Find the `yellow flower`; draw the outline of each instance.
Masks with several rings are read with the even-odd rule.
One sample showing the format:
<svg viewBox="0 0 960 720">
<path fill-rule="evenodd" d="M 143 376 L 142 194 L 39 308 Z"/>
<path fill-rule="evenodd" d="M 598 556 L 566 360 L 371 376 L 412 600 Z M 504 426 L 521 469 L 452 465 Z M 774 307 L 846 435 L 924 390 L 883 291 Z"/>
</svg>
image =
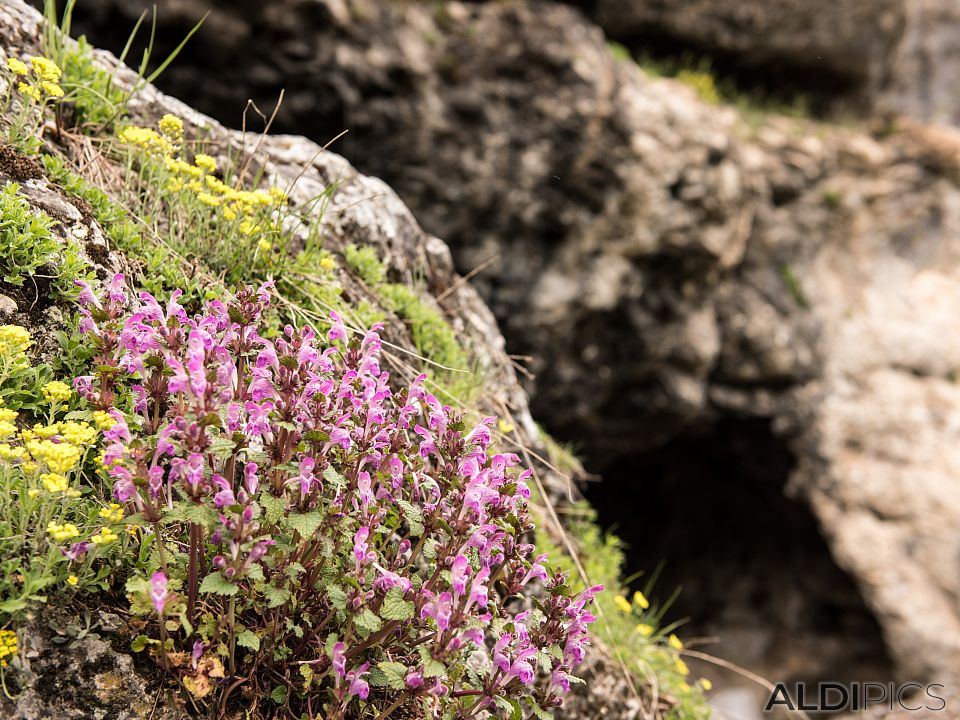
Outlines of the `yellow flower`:
<svg viewBox="0 0 960 720">
<path fill-rule="evenodd" d="M 71 398 L 72 392 L 71 387 L 62 381 L 55 380 L 45 384 L 42 389 L 42 393 L 45 399 L 50 403 L 66 403 Z"/>
<path fill-rule="evenodd" d="M 21 463 L 21 469 L 26 473 L 32 473 L 36 471 L 38 467 L 36 463 L 31 461 Z"/>
<path fill-rule="evenodd" d="M 676 669 L 680 674 L 685 676 L 689 674 L 689 669 L 685 662 L 681 658 L 677 658 L 675 664 Z"/>
<path fill-rule="evenodd" d="M 58 82 L 61 75 L 61 69 L 53 62 L 47 58 L 38 56 L 38 57 L 31 58 L 30 62 L 34 73 L 40 80 L 50 82 Z"/>
<path fill-rule="evenodd" d="M 30 488 L 27 493 L 28 497 L 32 498 L 36 498 L 40 493 L 39 489 L 35 488 Z"/>
<path fill-rule="evenodd" d="M 66 421 L 59 423 L 60 431 L 61 436 L 68 442 L 76 446 L 81 447 L 91 444 L 96 436 L 96 430 L 85 422 Z"/>
<path fill-rule="evenodd" d="M 248 220 L 243 220 L 240 224 L 238 229 L 242 234 L 247 235 L 251 235 L 261 231 L 261 226 L 252 222 Z"/>
<path fill-rule="evenodd" d="M 183 187 L 183 182 L 178 178 L 170 178 L 167 183 L 166 187 L 167 191 L 172 193 L 179 192 Z"/>
<path fill-rule="evenodd" d="M 73 523 L 60 524 L 53 522 L 49 522 L 47 529 L 48 533 L 57 541 L 64 541 L 72 539 L 79 536 L 79 529 Z"/>
<path fill-rule="evenodd" d="M 501 433 L 506 434 L 512 433 L 515 429 L 514 424 L 510 422 L 503 419 L 498 420 L 498 429 Z"/>
<path fill-rule="evenodd" d="M 636 591 L 633 596 L 633 603 L 639 607 L 644 610 L 648 609 L 650 606 L 649 601 L 641 591 Z"/>
<path fill-rule="evenodd" d="M 119 504 L 111 503 L 109 507 L 102 508 L 99 512 L 99 515 L 109 521 L 114 522 L 119 522 L 123 517 L 123 509 Z"/>
<path fill-rule="evenodd" d="M 8 421 L 0 421 L 0 438 L 5 438 L 15 434 L 17 429 L 15 425 Z"/>
<path fill-rule="evenodd" d="M 129 126 L 122 130 L 118 137 L 122 143 L 139 147 L 151 155 L 168 156 L 173 153 L 174 147 L 168 138 L 149 128 Z"/>
<path fill-rule="evenodd" d="M 9 58 L 7 62 L 7 68 L 15 74 L 18 75 L 27 75 L 29 72 L 27 65 L 20 60 L 15 58 Z"/>
<path fill-rule="evenodd" d="M 0 630 L 0 667 L 8 667 L 8 658 L 17 654 L 18 650 L 18 643 L 16 633 L 10 630 Z"/>
<path fill-rule="evenodd" d="M 13 360 L 15 363 L 19 361 L 25 364 L 25 359 L 23 356 L 32 344 L 30 333 L 25 328 L 15 325 L 0 325 L 0 359 L 6 359 Z"/>
<path fill-rule="evenodd" d="M 336 266 L 335 261 L 330 257 L 325 256 L 320 259 L 318 263 L 320 269 L 325 270 L 333 270 Z"/>
<path fill-rule="evenodd" d="M 265 238 L 259 239 L 258 245 L 259 249 L 264 252 L 268 252 L 272 247 L 270 241 Z"/>
<path fill-rule="evenodd" d="M 206 175 L 205 180 L 207 186 L 216 192 L 222 194 L 228 194 L 231 189 L 219 179 L 212 175 Z"/>
<path fill-rule="evenodd" d="M 2 443 L 0 446 L 0 459 L 9 460 L 17 460 L 21 459 L 25 456 L 26 451 L 23 447 L 13 446 L 7 443 Z"/>
<path fill-rule="evenodd" d="M 632 608 L 630 602 L 623 596 L 619 595 L 614 597 L 614 602 L 619 609 L 623 612 L 628 614 L 632 612 Z"/>
<path fill-rule="evenodd" d="M 0 421 L 12 422 L 18 418 L 18 412 L 8 408 L 4 408 L 0 407 Z"/>
<path fill-rule="evenodd" d="M 39 87 L 20 81 L 18 85 L 18 91 L 35 101 L 39 103 L 42 98 L 42 94 Z"/>
<path fill-rule="evenodd" d="M 171 114 L 165 114 L 160 120 L 158 124 L 161 133 L 177 143 L 182 137 L 184 130 L 183 122 L 180 118 Z"/>
<path fill-rule="evenodd" d="M 111 531 L 108 527 L 103 526 L 98 533 L 91 537 L 91 541 L 95 544 L 99 545 L 104 544 L 108 544 L 117 540 L 119 536 Z"/>
<path fill-rule="evenodd" d="M 67 579 L 66 581 L 69 585 L 74 586 L 76 586 L 79 582 L 78 578 L 74 575 L 70 575 Z"/>
<path fill-rule="evenodd" d="M 58 434 L 59 430 L 59 423 L 54 423 L 53 425 L 47 426 L 43 426 L 39 424 L 35 425 L 32 431 L 33 435 L 43 438 L 49 438 Z"/>
<path fill-rule="evenodd" d="M 220 205 L 220 199 L 206 192 L 199 192 L 197 195 L 197 199 L 204 204 L 212 207 L 216 207 Z"/>
<path fill-rule="evenodd" d="M 41 86 L 47 95 L 57 98 L 64 96 L 64 92 L 60 85 L 55 82 L 46 81 L 42 81 Z"/>
<path fill-rule="evenodd" d="M 678 651 L 682 650 L 684 646 L 680 640 L 675 634 L 671 634 L 668 639 L 668 644 L 674 649 Z"/>
<path fill-rule="evenodd" d="M 278 187 L 274 186 L 269 189 L 269 195 L 273 203 L 277 204 L 281 204 L 285 203 L 288 199 L 288 194 Z"/>
<path fill-rule="evenodd" d="M 214 158 L 206 154 L 199 153 L 194 156 L 194 164 L 203 171 L 209 173 L 213 173 L 216 169 L 216 162 Z"/>
<path fill-rule="evenodd" d="M 705 678 L 700 678 L 698 682 L 704 691 L 709 691 L 713 688 L 712 683 L 709 679 Z"/>
<path fill-rule="evenodd" d="M 81 452 L 79 448 L 68 442 L 55 442 L 51 440 L 31 440 L 26 442 L 27 449 L 36 461 L 45 463 L 50 470 L 55 473 L 63 474 L 73 469 L 80 460 Z"/>
<path fill-rule="evenodd" d="M 126 526 L 126 530 L 129 536 L 135 537 L 140 530 L 140 526 L 135 524 L 131 524 Z"/>
<path fill-rule="evenodd" d="M 645 637 L 649 637 L 653 634 L 654 628 L 650 625 L 645 623 L 641 623 L 636 625 L 636 631 Z"/>
<path fill-rule="evenodd" d="M 230 206 L 224 206 L 222 210 L 223 216 L 226 220 L 231 221 L 236 220 L 237 214 L 234 208 Z"/>
<path fill-rule="evenodd" d="M 115 418 L 106 411 L 97 410 L 93 412 L 93 418 L 96 425 L 99 430 L 108 430 L 116 424 Z"/>
<path fill-rule="evenodd" d="M 67 478 L 62 475 L 51 473 L 43 473 L 40 478 L 48 492 L 54 493 L 67 491 L 69 484 Z"/>
</svg>

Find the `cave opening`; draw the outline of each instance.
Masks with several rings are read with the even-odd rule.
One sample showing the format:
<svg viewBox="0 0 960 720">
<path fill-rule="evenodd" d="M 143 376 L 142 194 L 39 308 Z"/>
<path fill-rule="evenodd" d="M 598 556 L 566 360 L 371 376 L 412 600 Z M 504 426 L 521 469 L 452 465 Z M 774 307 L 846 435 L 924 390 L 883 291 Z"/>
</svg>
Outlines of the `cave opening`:
<svg viewBox="0 0 960 720">
<path fill-rule="evenodd" d="M 679 587 L 680 592 L 667 614 L 666 621 L 687 620 L 680 634 L 704 639 L 703 651 L 737 664 L 774 682 L 867 681 L 892 679 L 893 668 L 878 625 L 850 577 L 837 566 L 810 510 L 800 501 L 789 498 L 784 490 L 795 463 L 787 442 L 773 433 L 769 419 L 727 418 L 703 428 L 687 432 L 651 450 L 619 459 L 603 469 L 604 480 L 584 488 L 603 526 L 616 532 L 626 544 L 627 576 L 640 574 L 632 589 L 642 588 L 650 573 L 662 566 L 651 600 L 663 602 Z"/>
</svg>

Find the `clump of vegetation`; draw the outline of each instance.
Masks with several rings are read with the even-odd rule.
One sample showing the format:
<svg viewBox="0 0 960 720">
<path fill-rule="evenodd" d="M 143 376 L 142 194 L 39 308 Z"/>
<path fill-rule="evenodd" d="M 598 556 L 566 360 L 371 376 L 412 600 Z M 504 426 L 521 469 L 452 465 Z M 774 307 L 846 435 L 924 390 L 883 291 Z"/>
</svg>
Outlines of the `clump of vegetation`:
<svg viewBox="0 0 960 720">
<path fill-rule="evenodd" d="M 51 378 L 49 367 L 33 367 L 27 357 L 32 340 L 28 331 L 20 326 L 0 325 L 0 571 L 0 617 L 17 620 L 33 604 L 46 601 L 51 594 L 66 598 L 79 592 L 107 588 L 109 577 L 130 537 L 118 527 L 124 514 L 119 504 L 109 502 L 96 487 L 82 483 L 82 475 L 98 462 L 95 456 L 102 440 L 109 437 L 115 421 L 111 413 L 68 413 L 75 397 L 68 384 Z M 15 635 L 0 652 L 3 667 L 16 652 Z"/>
<path fill-rule="evenodd" d="M 561 704 L 588 640 L 589 606 L 599 586 L 569 593 L 564 573 L 552 573 L 521 536 L 533 528 L 528 518 L 526 480 L 533 471 L 516 469 L 519 457 L 491 451 L 490 417 L 468 431 L 459 415 L 423 389 L 423 376 L 394 396 L 378 361 L 380 341 L 375 328 L 352 342 L 336 315 L 325 345 L 309 327 L 288 329 L 274 342 L 261 335 L 272 288 L 243 289 L 232 302 L 210 302 L 202 315 L 189 319 L 174 298 L 164 307 L 147 294 L 131 306 L 117 276 L 102 301 L 86 288 L 80 296 L 85 327 L 97 346 L 97 372 L 75 380 L 79 392 L 102 412 L 116 405 L 120 384 L 130 382 L 135 392 L 131 412 L 120 418 L 104 456 L 104 475 L 114 480 L 114 497 L 163 538 L 143 575 L 127 583 L 135 608 L 157 615 L 159 638 L 141 637 L 139 647 L 154 646 L 163 665 L 175 668 L 197 698 L 211 692 L 210 677 L 241 678 L 295 716 L 314 707 L 327 718 L 386 717 L 402 705 L 421 706 L 428 715 L 468 718 L 497 708 L 519 714 L 522 702 L 542 716 Z M 542 587 L 537 601 L 516 602 L 523 588 L 534 581 Z M 165 551 L 170 540 L 184 552 Z"/>
</svg>

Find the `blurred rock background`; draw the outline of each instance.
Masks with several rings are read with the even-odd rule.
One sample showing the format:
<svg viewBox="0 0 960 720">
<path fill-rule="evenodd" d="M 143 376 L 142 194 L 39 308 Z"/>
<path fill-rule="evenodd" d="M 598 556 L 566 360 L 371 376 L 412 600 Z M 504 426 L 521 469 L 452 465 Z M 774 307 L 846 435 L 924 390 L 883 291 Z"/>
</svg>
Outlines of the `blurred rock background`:
<svg viewBox="0 0 960 720">
<path fill-rule="evenodd" d="M 238 127 L 248 98 L 267 114 L 286 90 L 274 128 L 325 142 L 349 130 L 334 146 L 363 172 L 383 178 L 400 194 L 427 231 L 443 238 L 496 314 L 509 346 L 529 371 L 534 415 L 556 438 L 572 444 L 599 481 L 583 488 L 604 521 L 628 543 L 631 571 L 650 573 L 662 562 L 658 593 L 684 588 L 670 614 L 690 620 L 686 633 L 715 639 L 702 649 L 773 680 L 933 680 L 956 687 L 960 674 L 960 134 L 952 125 L 960 121 L 960 6 L 950 0 L 603 0 L 595 2 L 374 2 L 370 0 L 159 0 L 158 55 L 163 57 L 207 11 L 206 24 L 157 84 L 229 126 Z M 98 45 L 119 52 L 147 0 L 81 0 L 74 26 Z M 738 675 L 705 665 L 695 671 L 734 686 Z"/>
</svg>

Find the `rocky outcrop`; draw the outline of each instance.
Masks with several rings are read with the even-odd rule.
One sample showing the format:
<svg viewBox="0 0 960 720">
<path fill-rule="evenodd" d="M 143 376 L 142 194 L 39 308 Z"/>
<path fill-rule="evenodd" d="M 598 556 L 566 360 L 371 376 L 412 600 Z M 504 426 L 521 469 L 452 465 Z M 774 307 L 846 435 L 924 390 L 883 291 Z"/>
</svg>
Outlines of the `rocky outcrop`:
<svg viewBox="0 0 960 720">
<path fill-rule="evenodd" d="M 208 78 L 195 98 L 239 110 L 248 94 L 261 102 L 285 85 L 284 124 L 321 139 L 349 127 L 345 151 L 362 169 L 381 175 L 398 188 L 426 227 L 450 241 L 461 271 L 483 268 L 474 282 L 491 304 L 516 352 L 532 354 L 536 380 L 535 411 L 559 436 L 582 444 L 594 469 L 605 470 L 729 419 L 762 419 L 793 454 L 788 492 L 812 509 L 837 563 L 852 575 L 903 677 L 960 677 L 960 573 L 957 568 L 960 480 L 960 392 L 955 381 L 960 359 L 958 140 L 949 133 L 905 124 L 889 137 L 775 117 L 750 126 L 729 109 L 705 105 L 678 82 L 650 80 L 637 66 L 612 58 L 603 35 L 573 10 L 548 3 L 418 4 L 289 0 L 263 7 L 212 2 L 211 31 L 198 37 Z M 844 68 L 869 83 L 891 71 L 870 65 L 903 39 L 903 4 L 839 2 L 797 37 L 803 18 L 757 10 L 736 2 L 739 21 L 690 24 L 715 38 L 734 37 L 748 50 L 751 41 L 734 30 L 744 22 L 765 45 L 757 60 L 794 52 Z M 204 3 L 160 5 L 168 39 L 204 10 Z M 679 24 L 700 4 L 632 3 Z M 101 30 L 95 15 L 136 5 L 100 0 L 87 20 L 87 30 Z M 173 74 L 168 86 L 189 94 L 186 77 Z M 637 482 L 621 471 L 613 482 Z"/>
<path fill-rule="evenodd" d="M 882 112 L 901 114 L 920 120 L 956 124 L 960 119 L 960 106 L 953 88 L 960 61 L 957 39 L 960 29 L 960 8 L 950 0 L 854 0 L 794 2 L 790 0 L 695 0 L 681 3 L 658 0 L 603 0 L 578 4 L 612 36 L 641 51 L 652 46 L 661 49 L 671 44 L 721 59 L 728 68 L 766 80 L 771 87 L 785 81 L 812 93 L 827 93 L 834 107 L 861 113 Z"/>
</svg>

